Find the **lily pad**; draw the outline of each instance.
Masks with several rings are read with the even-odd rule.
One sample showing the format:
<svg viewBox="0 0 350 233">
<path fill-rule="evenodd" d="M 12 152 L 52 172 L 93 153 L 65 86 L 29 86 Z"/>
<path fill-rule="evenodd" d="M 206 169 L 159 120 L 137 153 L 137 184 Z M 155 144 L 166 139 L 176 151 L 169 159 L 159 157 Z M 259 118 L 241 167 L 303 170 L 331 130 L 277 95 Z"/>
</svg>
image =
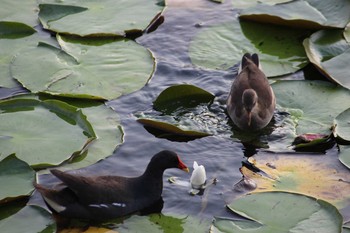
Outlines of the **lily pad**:
<svg viewBox="0 0 350 233">
<path fill-rule="evenodd" d="M 340 233 L 342 229 L 342 217 L 338 210 L 332 205 L 325 201 L 302 195 L 284 192 L 265 192 L 245 196 L 237 199 L 227 206 L 233 212 L 249 219 L 250 220 L 231 220 L 216 218 L 210 232 L 221 233 L 257 232 L 261 233 L 282 232 L 296 232 L 305 233 L 318 232 L 323 233 L 336 232 Z"/>
<path fill-rule="evenodd" d="M 343 145 L 339 145 L 339 159 L 344 165 L 350 169 L 350 146 Z"/>
<path fill-rule="evenodd" d="M 77 108 L 84 114 L 94 130 L 96 137 L 87 147 L 82 154 L 76 155 L 70 160 L 60 166 L 60 170 L 71 170 L 89 166 L 113 154 L 116 148 L 123 143 L 124 132 L 123 131 L 118 114 L 107 105 L 98 101 L 94 101 L 92 100 L 88 101 L 81 99 L 63 98 L 59 98 L 47 95 L 42 95 L 38 96 L 34 95 L 23 95 L 17 98 L 22 98 L 46 100 L 58 100 L 64 102 Z M 43 173 L 49 172 L 46 170 L 44 171 L 40 171 L 40 173 L 45 172 Z"/>
<path fill-rule="evenodd" d="M 201 220 L 191 216 L 178 216 L 159 214 L 152 214 L 148 216 L 137 216 L 135 215 L 124 221 L 113 229 L 120 233 L 129 232 L 141 232 L 164 233 L 162 232 L 175 233 L 180 232 L 184 233 L 199 232 L 206 232 L 210 225 L 210 222 L 208 221 Z"/>
<path fill-rule="evenodd" d="M 105 39 L 71 38 L 62 36 L 58 36 L 58 40 L 62 50 L 46 44 L 40 44 L 35 48 L 31 48 L 18 54 L 12 63 L 11 70 L 13 77 L 23 84 L 26 88 L 35 93 L 42 92 L 57 95 L 82 98 L 109 99 L 116 98 L 123 94 L 126 94 L 138 90 L 146 84 L 153 73 L 154 60 L 150 52 L 132 40 L 124 39 Z"/>
<path fill-rule="evenodd" d="M 282 25 L 286 25 L 296 27 L 303 27 L 315 29 L 319 29 L 323 27 L 327 27 L 344 28 L 350 19 L 349 10 L 350 12 L 350 2 L 346 0 L 323 1 L 313 0 L 299 0 L 297 1 L 292 1 L 282 4 L 271 5 L 263 4 L 259 4 L 253 7 L 243 10 L 240 15 L 240 18 L 252 20 L 260 22 L 270 23 Z M 334 12 L 338 12 L 335 15 Z"/>
<path fill-rule="evenodd" d="M 35 0 L 30 0 L 24 1 L 20 3 L 19 5 L 17 1 L 7 0 L 2 0 L 1 4 L 0 13 L 0 22 L 2 21 L 13 22 L 18 22 L 26 24 L 30 26 L 35 26 L 39 24 L 38 19 L 38 13 L 39 9 L 38 8 L 37 1 Z"/>
<path fill-rule="evenodd" d="M 39 41 L 45 41 L 48 43 L 52 43 L 52 40 L 49 35 L 45 36 L 45 32 L 39 35 L 33 28 L 28 26 L 28 25 L 16 22 L 0 22 L 0 45 L 1 49 L 0 68 L 0 86 L 10 88 L 14 87 L 18 85 L 12 78 L 10 74 L 10 64 L 14 56 L 23 48 L 36 47 Z"/>
<path fill-rule="evenodd" d="M 35 173 L 33 169 L 26 163 L 16 158 L 17 157 L 13 154 L 3 159 L 0 163 L 0 187 L 4 187 L 0 191 L 0 204 L 25 196 L 29 196 L 34 189 L 33 184 L 35 177 Z"/>
<path fill-rule="evenodd" d="M 304 194 L 328 201 L 340 208 L 344 207 L 345 203 L 350 203 L 350 199 L 348 194 L 350 191 L 350 186 L 344 180 L 350 179 L 350 175 L 348 169 L 335 167 L 333 162 L 337 162 L 336 159 L 328 161 L 322 156 L 307 157 L 299 154 L 300 155 L 277 156 L 265 154 L 259 154 L 261 155 L 250 157 L 248 161 L 256 169 L 250 169 L 246 166 L 244 166 L 240 169 L 244 177 L 242 182 L 247 183 L 254 183 L 256 187 L 254 190 L 242 190 L 245 191 L 259 192 L 272 191 L 286 191 Z"/>
<path fill-rule="evenodd" d="M 45 29 L 60 33 L 71 34 L 82 36 L 96 36 L 125 35 L 126 32 L 135 31 L 141 31 L 145 29 L 156 15 L 163 10 L 163 7 L 159 5 L 157 0 L 139 0 L 121 1 L 117 3 L 113 0 L 95 0 L 87 1 L 67 0 L 63 2 L 60 2 L 52 0 L 43 0 L 40 9 L 39 18 Z"/>
<path fill-rule="evenodd" d="M 232 0 L 232 4 L 234 8 L 243 9 L 255 6 L 262 3 L 261 0 L 252 0 L 248 1 L 244 0 Z M 284 3 L 289 2 L 294 0 L 264 0 L 263 3 L 263 4 L 272 5 Z"/>
<path fill-rule="evenodd" d="M 195 86 L 187 84 L 183 84 L 179 85 L 175 85 L 168 88 L 161 92 L 157 98 L 153 103 L 154 110 L 160 111 L 164 113 L 170 114 L 179 108 L 189 108 L 194 107 L 202 103 L 207 103 L 212 102 L 215 96 L 207 91 Z"/>
<path fill-rule="evenodd" d="M 189 50 L 192 63 L 198 66 L 213 69 L 227 69 L 240 61 L 243 54 L 247 52 L 259 54 L 261 65 L 267 76 L 277 76 L 294 72 L 304 67 L 308 62 L 304 49 L 301 44 L 302 40 L 310 35 L 309 30 L 292 29 L 279 26 L 243 21 L 232 21 L 220 25 L 208 27 L 199 32 L 195 39 L 191 42 Z"/>
<path fill-rule="evenodd" d="M 297 134 L 313 133 L 326 134 L 330 134 L 333 123 L 333 119 L 342 112 L 350 107 L 349 97 L 350 99 L 350 92 L 344 88 L 334 85 L 328 82 L 318 81 L 280 81 L 272 84 L 272 87 L 276 96 L 277 104 L 281 106 L 291 113 L 297 124 Z"/>
<path fill-rule="evenodd" d="M 307 39 L 303 43 L 308 57 L 311 62 L 325 75 L 332 81 L 345 87 L 350 89 L 350 82 L 348 76 L 348 71 L 347 69 L 350 65 L 350 44 L 344 39 L 343 30 L 321 30 L 311 35 L 311 37 Z"/>
<path fill-rule="evenodd" d="M 25 207 L 13 215 L 0 221 L 0 232 L 12 233 L 25 232 L 31 233 L 44 232 L 49 233 L 56 232 L 56 228 L 55 223 L 50 213 L 43 209 L 39 207 L 35 206 L 25 206 Z"/>
<path fill-rule="evenodd" d="M 39 168 L 58 165 L 64 161 L 71 158 L 73 154 L 77 153 L 79 154 L 90 141 L 95 138 L 95 134 L 90 124 L 80 110 L 63 102 L 52 100 L 43 101 L 24 99 L 14 99 L 0 102 L 0 128 L 1 130 L 0 143 L 1 152 L 0 159 L 4 158 L 4 156 L 15 152 L 17 157 L 32 166 Z"/>
<path fill-rule="evenodd" d="M 336 137 L 347 143 L 350 143 L 350 109 L 347 109 L 336 117 L 334 120 L 333 132 L 335 137 Z"/>
</svg>

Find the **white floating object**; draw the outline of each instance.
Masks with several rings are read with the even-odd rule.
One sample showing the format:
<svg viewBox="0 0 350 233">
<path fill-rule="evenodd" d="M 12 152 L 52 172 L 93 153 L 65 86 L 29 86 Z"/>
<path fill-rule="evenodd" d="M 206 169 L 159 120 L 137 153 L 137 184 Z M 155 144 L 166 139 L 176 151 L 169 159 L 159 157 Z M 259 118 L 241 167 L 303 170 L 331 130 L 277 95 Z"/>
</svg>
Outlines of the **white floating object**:
<svg viewBox="0 0 350 233">
<path fill-rule="evenodd" d="M 191 176 L 190 181 L 191 185 L 193 189 L 201 189 L 205 185 L 206 179 L 206 173 L 205 169 L 203 165 L 197 165 L 199 164 L 195 161 L 194 160 L 193 169 L 194 169 Z"/>
</svg>

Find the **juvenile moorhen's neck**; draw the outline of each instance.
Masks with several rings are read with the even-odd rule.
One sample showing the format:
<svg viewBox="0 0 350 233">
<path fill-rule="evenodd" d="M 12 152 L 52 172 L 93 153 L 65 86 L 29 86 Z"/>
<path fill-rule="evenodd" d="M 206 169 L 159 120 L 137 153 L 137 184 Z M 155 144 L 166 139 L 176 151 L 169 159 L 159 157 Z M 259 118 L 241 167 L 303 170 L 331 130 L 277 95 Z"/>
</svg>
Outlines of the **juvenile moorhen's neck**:
<svg viewBox="0 0 350 233">
<path fill-rule="evenodd" d="M 163 175 L 165 169 L 160 168 L 158 165 L 153 165 L 155 164 L 149 163 L 145 171 L 142 176 L 143 177 L 150 177 L 147 179 L 162 179 Z"/>
</svg>

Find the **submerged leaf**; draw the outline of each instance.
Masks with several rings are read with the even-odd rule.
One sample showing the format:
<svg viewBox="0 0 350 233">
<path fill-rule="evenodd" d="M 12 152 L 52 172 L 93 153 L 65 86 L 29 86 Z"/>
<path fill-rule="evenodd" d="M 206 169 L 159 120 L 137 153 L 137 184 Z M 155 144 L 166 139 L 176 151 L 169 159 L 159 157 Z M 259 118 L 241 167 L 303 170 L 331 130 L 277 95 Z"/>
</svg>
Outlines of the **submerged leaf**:
<svg viewBox="0 0 350 233">
<path fill-rule="evenodd" d="M 249 219 L 250 220 L 231 220 L 216 218 L 210 232 L 223 233 L 228 233 L 253 232 L 260 233 L 283 232 L 301 232 L 305 233 L 318 232 L 323 233 L 336 232 L 340 233 L 342 228 L 342 217 L 338 210 L 332 205 L 325 201 L 298 194 L 283 192 L 265 192 L 245 196 L 237 199 L 227 206 L 233 212 Z"/>
<path fill-rule="evenodd" d="M 42 92 L 58 95 L 81 98 L 112 99 L 139 89 L 145 85 L 153 73 L 154 60 L 149 51 L 131 40 L 125 39 L 102 39 L 80 38 L 73 38 L 58 36 L 58 40 L 62 48 L 60 49 L 42 43 L 35 48 L 31 48 L 21 52 L 13 61 L 11 67 L 12 76 L 24 85 L 26 88 L 35 93 Z M 34 62 L 32 57 L 36 57 Z"/>
<path fill-rule="evenodd" d="M 200 32 L 191 43 L 189 50 L 192 63 L 198 66 L 213 69 L 227 69 L 240 61 L 243 54 L 247 52 L 252 53 L 258 53 L 260 58 L 262 68 L 268 77 L 292 73 L 304 67 L 308 62 L 304 49 L 301 43 L 303 39 L 310 35 L 310 32 L 306 30 L 285 28 L 284 27 L 244 21 L 232 21 L 216 26 L 208 27 Z"/>
<path fill-rule="evenodd" d="M 19 160 L 13 153 L 0 161 L 0 187 L 4 187 L 0 189 L 0 204 L 2 204 L 12 200 L 18 198 L 25 196 L 29 196 L 34 189 L 33 184 L 35 177 L 35 173 L 33 169 L 29 165 L 23 161 Z"/>
</svg>

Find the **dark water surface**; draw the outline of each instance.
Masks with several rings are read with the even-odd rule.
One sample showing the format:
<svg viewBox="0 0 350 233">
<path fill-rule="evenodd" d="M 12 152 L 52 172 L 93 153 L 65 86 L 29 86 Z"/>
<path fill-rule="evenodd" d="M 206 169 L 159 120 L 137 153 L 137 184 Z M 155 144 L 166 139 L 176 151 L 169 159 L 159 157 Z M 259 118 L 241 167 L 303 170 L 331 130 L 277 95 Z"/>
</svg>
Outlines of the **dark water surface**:
<svg viewBox="0 0 350 233">
<path fill-rule="evenodd" d="M 184 83 L 194 84 L 216 95 L 215 103 L 217 107 L 217 114 L 224 114 L 224 103 L 234 77 L 237 72 L 235 65 L 227 71 L 204 70 L 193 66 L 190 60 L 188 52 L 189 43 L 196 34 L 204 27 L 226 21 L 235 17 L 237 13 L 231 6 L 230 0 L 223 4 L 218 4 L 208 1 L 201 1 L 197 0 L 190 3 L 184 1 L 183 7 L 170 0 L 170 5 L 164 12 L 165 21 L 155 32 L 141 36 L 136 41 L 151 50 L 155 57 L 157 62 L 155 74 L 147 85 L 138 91 L 107 103 L 119 114 L 125 134 L 124 144 L 117 148 L 113 155 L 102 161 L 85 169 L 90 174 L 111 174 L 127 176 L 138 176 L 143 172 L 152 155 L 164 149 L 168 149 L 176 151 L 187 166 L 192 168 L 193 160 L 205 166 L 208 178 L 217 178 L 219 182 L 206 190 L 202 196 L 190 196 L 187 188 L 168 183 L 166 178 L 176 176 L 189 181 L 190 175 L 176 169 L 167 170 L 164 175 L 164 187 L 163 194 L 164 204 L 163 213 L 170 213 L 200 216 L 206 219 L 210 219 L 214 216 L 220 216 L 233 217 L 224 206 L 239 194 L 233 190 L 234 185 L 242 178 L 239 168 L 246 159 L 245 154 L 250 151 L 255 152 L 254 148 L 244 146 L 239 140 L 226 135 L 218 135 L 206 137 L 186 142 L 177 142 L 155 137 L 136 121 L 135 113 L 152 109 L 152 103 L 162 90 L 172 85 Z M 322 155 L 324 161 L 331 163 L 338 169 L 344 169 L 337 158 L 337 148 L 332 148 Z M 231 128 L 228 117 L 224 115 L 224 124 Z M 270 152 L 260 151 L 258 155 Z M 9 93 L 2 92 L 3 96 Z"/>
</svg>

